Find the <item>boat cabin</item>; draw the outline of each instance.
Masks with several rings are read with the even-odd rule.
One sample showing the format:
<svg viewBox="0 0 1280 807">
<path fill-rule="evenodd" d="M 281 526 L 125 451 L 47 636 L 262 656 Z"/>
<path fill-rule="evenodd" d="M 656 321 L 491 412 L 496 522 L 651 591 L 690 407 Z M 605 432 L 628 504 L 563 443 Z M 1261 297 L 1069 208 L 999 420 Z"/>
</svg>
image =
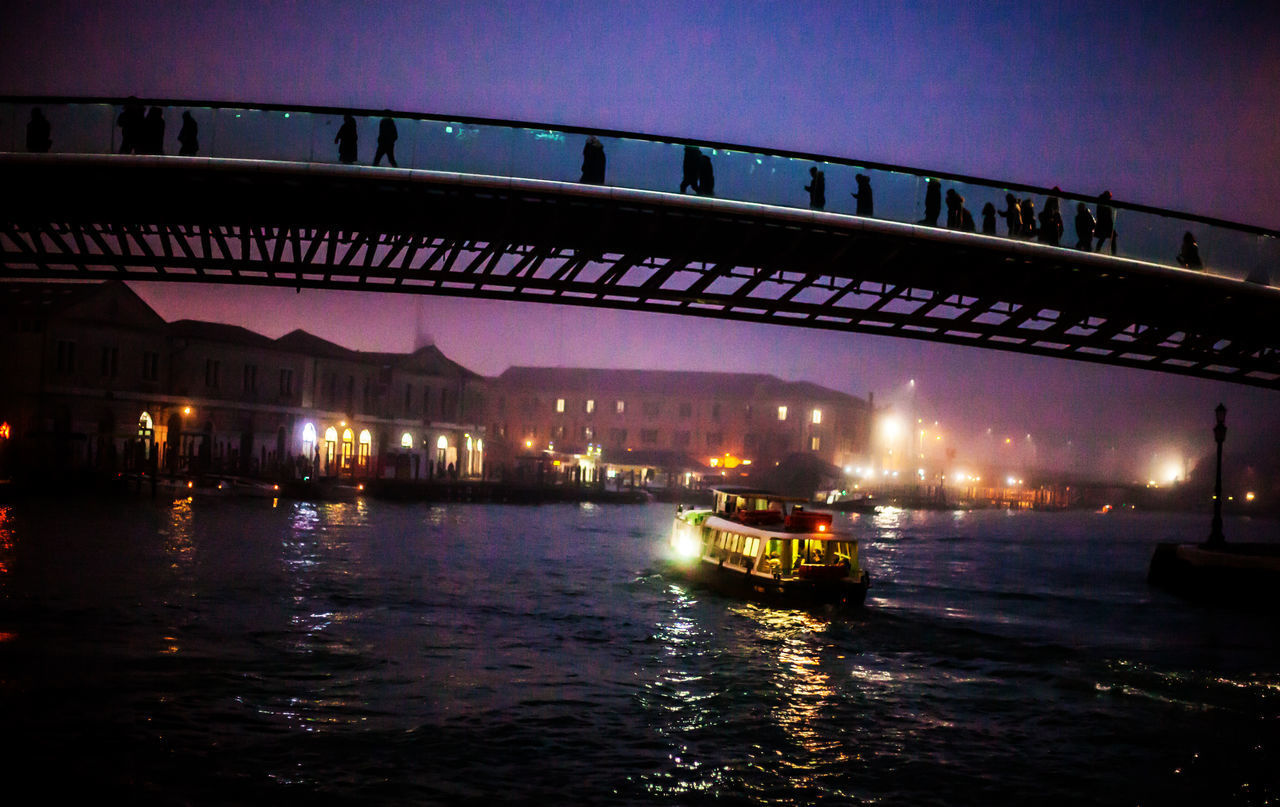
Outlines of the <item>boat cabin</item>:
<svg viewBox="0 0 1280 807">
<path fill-rule="evenodd" d="M 714 514 L 750 526 L 756 526 L 772 530 L 782 530 L 800 532 L 826 532 L 831 529 L 832 517 L 830 513 L 804 510 L 804 505 L 809 501 L 805 498 L 784 496 L 757 489 L 738 487 L 718 487 L 712 489 Z"/>
<path fill-rule="evenodd" d="M 805 498 L 782 496 L 762 490 L 734 487 L 713 488 L 715 515 L 734 524 L 706 524 L 703 539 L 703 558 L 720 564 L 780 579 L 798 577 L 808 579 L 838 579 L 849 575 L 851 569 L 857 569 L 857 542 L 832 532 L 832 517 L 831 513 L 805 510 Z"/>
<path fill-rule="evenodd" d="M 797 577 L 805 579 L 838 579 L 848 576 L 852 568 L 857 568 L 857 542 L 849 540 L 833 540 L 802 535 L 793 538 L 771 537 L 714 528 L 707 533 L 703 557 L 710 561 L 743 571 L 749 571 L 780 579 Z"/>
</svg>

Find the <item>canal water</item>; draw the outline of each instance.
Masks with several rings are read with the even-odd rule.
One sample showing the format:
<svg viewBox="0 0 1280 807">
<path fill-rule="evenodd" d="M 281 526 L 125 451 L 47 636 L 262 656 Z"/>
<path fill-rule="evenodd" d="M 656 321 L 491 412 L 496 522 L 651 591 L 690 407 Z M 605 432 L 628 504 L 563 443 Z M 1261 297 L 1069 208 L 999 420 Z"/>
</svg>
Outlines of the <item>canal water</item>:
<svg viewBox="0 0 1280 807">
<path fill-rule="evenodd" d="M 204 499 L 155 502 L 140 500 L 0 504 L 0 720 L 6 740 L 0 771 L 11 795 L 34 785 L 32 804 L 122 798 L 133 804 L 529 804 L 1263 805 L 1280 799 L 1280 617 L 1190 605 L 1146 586 L 1145 568 L 1157 540 L 1201 540 L 1208 518 L 1136 513 L 901 512 L 841 517 L 858 538 L 874 583 L 865 610 L 852 615 L 768 610 L 688 588 L 662 571 L 660 548 L 673 514 L 667 505 L 429 505 Z M 1275 539 L 1275 523 L 1227 519 L 1228 539 Z"/>
</svg>

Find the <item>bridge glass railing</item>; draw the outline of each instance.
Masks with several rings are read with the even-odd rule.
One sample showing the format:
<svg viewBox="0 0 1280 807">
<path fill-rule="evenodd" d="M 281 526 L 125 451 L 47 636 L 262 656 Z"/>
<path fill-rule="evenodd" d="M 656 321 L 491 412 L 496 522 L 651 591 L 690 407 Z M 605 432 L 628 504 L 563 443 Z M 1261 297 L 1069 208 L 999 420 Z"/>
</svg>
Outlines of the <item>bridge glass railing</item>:
<svg viewBox="0 0 1280 807">
<path fill-rule="evenodd" d="M 1096 219 L 1099 205 L 1093 191 L 1081 194 L 953 175 L 932 175 L 909 168 L 714 143 L 666 139 L 635 134 L 509 122 L 351 110 L 358 131 L 356 165 L 372 163 L 382 117 L 392 117 L 398 132 L 395 154 L 399 168 L 577 182 L 582 174 L 583 146 L 590 135 L 599 138 L 606 156 L 605 185 L 679 194 L 688 145 L 710 160 L 716 198 L 809 209 L 810 167 L 824 172 L 826 213 L 855 215 L 858 174 L 868 176 L 874 197 L 875 218 L 913 224 L 925 219 L 928 179 L 938 179 L 944 199 L 937 218 L 940 228 L 947 224 L 946 192 L 953 189 L 962 197 L 978 234 L 984 231 L 984 207 L 989 203 L 996 212 L 995 235 L 1007 238 L 1006 194 L 1033 201 L 1037 219 L 1050 195 L 1058 196 L 1063 226 L 1060 248 L 1073 250 L 1079 242 L 1075 220 L 1081 202 Z M 198 127 L 199 157 L 339 163 L 339 149 L 335 141 L 347 111 L 309 107 L 260 106 L 158 101 L 164 120 L 163 153 L 177 156 L 184 112 L 189 112 Z M 1280 283 L 1280 232 L 1113 200 L 1117 233 L 1115 254 L 1177 268 L 1184 233 L 1193 233 L 1206 272 L 1266 284 Z M 27 152 L 27 130 L 33 108 L 40 107 L 51 128 L 51 153 L 118 154 L 121 144 L 120 99 L 0 98 L 0 151 Z"/>
</svg>

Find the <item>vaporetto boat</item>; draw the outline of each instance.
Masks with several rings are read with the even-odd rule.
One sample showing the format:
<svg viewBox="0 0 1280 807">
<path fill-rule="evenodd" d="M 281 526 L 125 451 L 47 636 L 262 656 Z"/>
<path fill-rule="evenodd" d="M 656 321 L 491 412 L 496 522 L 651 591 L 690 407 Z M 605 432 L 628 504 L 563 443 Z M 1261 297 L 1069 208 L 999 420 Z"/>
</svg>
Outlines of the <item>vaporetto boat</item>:
<svg viewBox="0 0 1280 807">
<path fill-rule="evenodd" d="M 671 562 L 679 572 L 722 593 L 789 607 L 805 607 L 815 605 L 862 606 L 869 586 L 869 575 L 859 564 L 857 540 L 833 530 L 831 513 L 805 509 L 806 500 L 745 487 L 714 487 L 712 509 L 677 509 L 670 541 Z"/>
</svg>

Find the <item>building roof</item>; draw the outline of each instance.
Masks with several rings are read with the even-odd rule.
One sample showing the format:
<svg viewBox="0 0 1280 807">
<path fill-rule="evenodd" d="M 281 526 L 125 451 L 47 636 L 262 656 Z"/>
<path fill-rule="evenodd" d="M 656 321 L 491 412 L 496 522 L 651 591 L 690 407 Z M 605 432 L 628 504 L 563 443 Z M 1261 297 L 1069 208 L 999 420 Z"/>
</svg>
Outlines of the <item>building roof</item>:
<svg viewBox="0 0 1280 807">
<path fill-rule="evenodd" d="M 116 328 L 153 329 L 165 327 L 165 321 L 123 281 L 113 280 L 105 282 L 60 282 L 8 281 L 0 282 L 0 312 L 8 319 L 27 317 L 46 318 L 63 315 L 71 320 L 100 323 Z"/>
<path fill-rule="evenodd" d="M 409 354 L 364 352 L 357 354 L 362 361 L 394 366 L 403 370 L 419 372 L 430 375 L 443 375 L 460 374 L 469 378 L 480 378 L 479 375 L 445 356 L 435 345 L 426 345 Z"/>
<path fill-rule="evenodd" d="M 300 329 L 296 329 L 275 340 L 275 345 L 281 349 L 318 357 L 338 359 L 358 360 L 359 356 L 357 352 L 319 337 Z"/>
<path fill-rule="evenodd" d="M 240 326 L 195 320 L 180 320 L 169 323 L 168 328 L 170 335 L 181 338 L 205 340 L 261 348 L 270 348 L 275 346 L 275 341 L 258 333 Z"/>
</svg>

